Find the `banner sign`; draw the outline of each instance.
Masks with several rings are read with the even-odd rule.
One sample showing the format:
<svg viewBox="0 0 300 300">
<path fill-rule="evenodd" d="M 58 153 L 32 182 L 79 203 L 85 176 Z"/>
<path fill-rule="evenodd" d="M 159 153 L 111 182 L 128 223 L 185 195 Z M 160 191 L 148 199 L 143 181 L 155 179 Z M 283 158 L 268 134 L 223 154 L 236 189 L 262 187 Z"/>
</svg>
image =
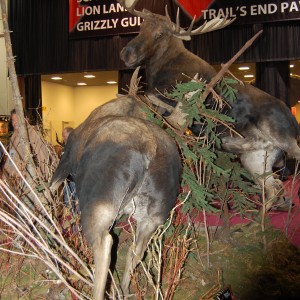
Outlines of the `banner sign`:
<svg viewBox="0 0 300 300">
<path fill-rule="evenodd" d="M 234 24 L 247 24 L 271 22 L 300 19 L 300 0 L 296 1 L 288 0 L 284 1 L 276 0 L 174 0 L 186 13 L 191 19 L 195 16 L 197 21 L 198 19 L 209 20 L 218 17 L 223 17 L 227 16 L 231 18 L 236 17 L 236 20 Z"/>
<path fill-rule="evenodd" d="M 139 27 L 142 21 L 140 17 L 134 16 L 125 10 L 123 6 L 119 4 L 116 0 L 69 0 L 69 37 L 74 38 L 91 37 L 105 35 L 117 35 L 127 33 L 135 33 L 139 31 Z"/>
<path fill-rule="evenodd" d="M 273 22 L 288 20 L 300 19 L 300 0 L 295 1 L 289 0 L 284 1 L 276 0 L 174 0 L 191 19 L 195 16 L 197 20 L 209 20 L 218 17 L 236 17 L 234 24 L 247 24 Z M 142 21 L 140 17 L 135 16 L 126 11 L 126 9 L 115 0 L 69 0 L 69 38 L 82 38 L 109 35 L 115 35 L 133 33 L 138 33 L 140 25 Z M 145 0 L 140 0 L 142 6 L 144 6 Z"/>
</svg>

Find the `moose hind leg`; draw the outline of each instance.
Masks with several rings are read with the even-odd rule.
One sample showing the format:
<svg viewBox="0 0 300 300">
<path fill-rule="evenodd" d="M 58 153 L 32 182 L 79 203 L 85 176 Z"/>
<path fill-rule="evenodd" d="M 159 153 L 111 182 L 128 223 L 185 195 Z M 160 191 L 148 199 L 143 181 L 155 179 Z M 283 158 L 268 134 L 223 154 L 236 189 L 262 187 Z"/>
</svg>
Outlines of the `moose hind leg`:
<svg viewBox="0 0 300 300">
<path fill-rule="evenodd" d="M 99 200 L 88 203 L 82 208 L 81 221 L 82 221 L 83 231 L 85 235 L 92 247 L 95 265 L 94 282 L 94 287 L 93 300 L 101 300 L 105 298 L 105 292 L 106 284 L 111 258 L 111 251 L 113 240 L 109 232 L 109 229 L 113 222 L 116 213 L 114 207 L 110 204 L 99 199 Z"/>
<path fill-rule="evenodd" d="M 121 287 L 124 295 L 129 295 L 129 289 L 130 281 L 132 273 L 140 261 L 142 260 L 147 247 L 147 245 L 152 235 L 159 225 L 163 224 L 163 222 L 159 220 L 155 221 L 148 216 L 148 220 L 143 220 L 138 222 L 137 226 L 136 239 L 136 243 L 132 245 L 128 251 L 125 269 L 124 272 Z"/>
<path fill-rule="evenodd" d="M 101 236 L 98 237 L 93 244 L 93 250 L 95 266 L 94 287 L 94 293 L 93 300 L 100 300 L 104 299 L 106 283 L 111 259 L 111 250 L 113 242 L 112 237 L 107 230 L 104 230 Z"/>
</svg>

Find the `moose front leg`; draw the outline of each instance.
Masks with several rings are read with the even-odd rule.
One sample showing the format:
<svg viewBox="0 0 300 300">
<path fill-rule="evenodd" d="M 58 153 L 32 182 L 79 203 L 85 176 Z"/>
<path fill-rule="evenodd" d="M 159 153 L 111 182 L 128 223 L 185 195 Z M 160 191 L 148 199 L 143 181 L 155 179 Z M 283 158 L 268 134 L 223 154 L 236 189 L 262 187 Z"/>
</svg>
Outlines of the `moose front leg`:
<svg viewBox="0 0 300 300">
<path fill-rule="evenodd" d="M 274 149 L 271 151 L 260 150 L 242 154 L 240 157 L 242 164 L 245 168 L 252 176 L 255 181 L 262 187 L 264 188 L 265 194 L 265 199 L 266 211 L 270 210 L 274 202 L 281 196 L 283 189 L 283 184 L 279 179 L 275 179 L 273 175 L 274 175 L 272 170 L 273 166 L 280 156 L 282 150 L 278 149 Z"/>
<path fill-rule="evenodd" d="M 222 144 L 222 148 L 226 151 L 236 154 L 242 154 L 247 153 L 258 150 L 271 148 L 272 147 L 272 143 L 266 140 L 259 138 L 249 138 L 237 137 L 228 136 L 221 138 Z"/>
</svg>

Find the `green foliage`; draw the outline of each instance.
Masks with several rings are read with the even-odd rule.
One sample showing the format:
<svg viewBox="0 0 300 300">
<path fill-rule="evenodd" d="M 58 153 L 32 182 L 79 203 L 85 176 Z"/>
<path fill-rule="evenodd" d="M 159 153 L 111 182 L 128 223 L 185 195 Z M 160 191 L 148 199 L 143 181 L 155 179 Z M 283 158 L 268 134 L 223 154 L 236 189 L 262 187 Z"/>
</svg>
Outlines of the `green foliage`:
<svg viewBox="0 0 300 300">
<path fill-rule="evenodd" d="M 223 112 L 236 100 L 236 90 L 230 85 L 237 85 L 236 79 L 228 78 L 224 78 L 215 86 L 215 93 L 211 94 L 203 100 L 203 94 L 206 88 L 206 83 L 203 81 L 193 81 L 186 83 L 177 84 L 173 91 L 167 93 L 167 97 L 182 103 L 182 109 L 186 116 L 185 126 L 181 132 L 168 127 L 166 130 L 176 141 L 181 151 L 184 165 L 181 185 L 184 192 L 180 196 L 181 200 L 185 199 L 188 191 L 192 192 L 189 199 L 184 205 L 183 211 L 186 212 L 193 208 L 212 212 L 216 212 L 217 208 L 214 205 L 215 201 L 222 203 L 229 202 L 234 209 L 243 214 L 250 208 L 253 208 L 254 204 L 249 200 L 251 196 L 257 194 L 257 189 L 253 187 L 250 176 L 240 164 L 235 155 L 222 151 L 220 133 L 225 130 L 232 130 L 234 124 L 234 120 Z M 148 117 L 157 124 L 163 126 L 164 119 L 152 113 Z M 195 129 L 197 125 L 197 136 L 193 135 L 187 131 L 183 134 L 184 128 L 191 128 Z"/>
<path fill-rule="evenodd" d="M 233 85 L 237 84 L 237 81 L 234 79 L 226 77 L 224 77 L 217 85 L 217 89 L 220 95 L 226 99 L 231 105 L 236 99 L 236 94 L 237 90 L 231 87 L 232 83 Z"/>
</svg>

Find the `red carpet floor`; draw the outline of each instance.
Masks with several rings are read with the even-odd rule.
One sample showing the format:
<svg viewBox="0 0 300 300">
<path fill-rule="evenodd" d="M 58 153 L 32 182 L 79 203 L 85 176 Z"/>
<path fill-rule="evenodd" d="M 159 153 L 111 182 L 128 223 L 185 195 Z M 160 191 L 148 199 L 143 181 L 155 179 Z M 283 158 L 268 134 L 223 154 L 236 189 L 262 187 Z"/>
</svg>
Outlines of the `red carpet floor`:
<svg viewBox="0 0 300 300">
<path fill-rule="evenodd" d="M 278 211 L 272 211 L 268 213 L 270 220 L 271 224 L 276 228 L 285 233 L 290 242 L 300 248 L 300 201 L 298 195 L 298 191 L 300 187 L 300 177 L 293 183 L 292 177 L 284 183 L 286 191 L 286 196 L 292 197 L 294 205 L 290 213 L 286 212 Z M 209 226 L 222 226 L 222 221 L 218 214 L 206 214 L 206 221 Z M 241 218 L 241 217 L 233 212 L 231 212 L 230 224 L 234 225 L 237 224 L 245 224 L 250 222 L 250 220 Z M 193 217 L 191 221 L 194 223 L 203 223 L 204 219 L 203 215 L 200 211 L 198 215 Z"/>
<path fill-rule="evenodd" d="M 300 200 L 298 196 L 298 191 L 300 187 L 300 177 L 293 183 L 292 177 L 290 179 L 284 182 L 286 192 L 286 196 L 293 198 L 294 205 L 290 213 L 281 211 L 272 211 L 268 213 L 270 219 L 271 225 L 285 233 L 289 241 L 296 246 L 300 248 Z M 208 226 L 222 226 L 222 221 L 218 213 L 210 214 L 206 213 L 206 222 Z M 231 211 L 230 224 L 234 225 L 239 224 L 248 224 L 251 220 L 245 218 L 241 218 L 237 213 Z M 199 211 L 189 216 L 189 221 L 196 225 L 204 223 L 204 217 L 202 212 Z M 187 215 L 180 213 L 181 209 L 179 208 L 176 223 L 183 223 L 187 222 Z M 130 231 L 130 225 L 126 222 L 120 222 L 116 226 L 126 230 Z"/>
</svg>

